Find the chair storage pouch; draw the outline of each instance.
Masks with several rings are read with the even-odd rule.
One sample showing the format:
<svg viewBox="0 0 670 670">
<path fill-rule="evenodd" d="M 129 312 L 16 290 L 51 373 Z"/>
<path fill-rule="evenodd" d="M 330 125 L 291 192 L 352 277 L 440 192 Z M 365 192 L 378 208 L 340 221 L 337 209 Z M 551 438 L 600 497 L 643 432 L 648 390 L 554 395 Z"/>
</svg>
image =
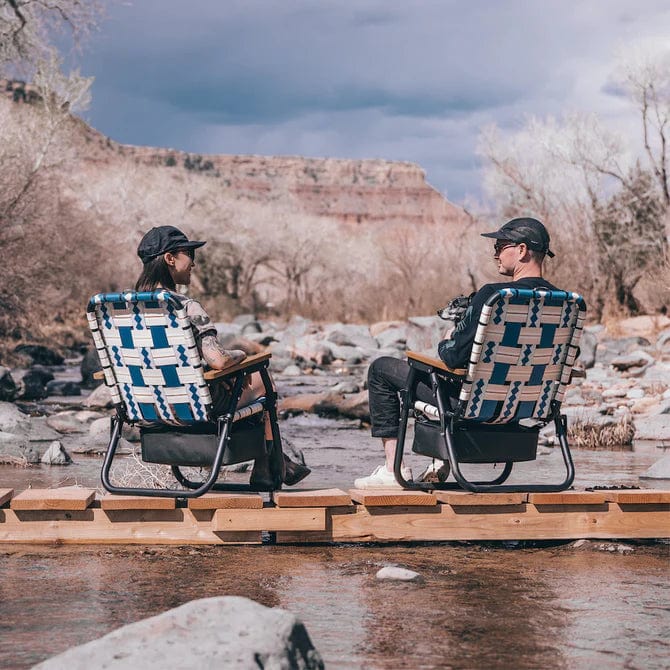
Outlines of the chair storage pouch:
<svg viewBox="0 0 670 670">
<path fill-rule="evenodd" d="M 142 460 L 146 462 L 182 466 L 204 467 L 211 466 L 216 454 L 219 442 L 216 424 L 203 424 L 191 427 L 181 427 L 169 428 L 163 425 L 158 427 L 140 428 Z M 222 464 L 227 465 L 254 459 L 262 455 L 265 450 L 265 431 L 262 415 L 235 423 L 224 451 Z"/>
<path fill-rule="evenodd" d="M 453 434 L 453 439 L 458 462 L 467 463 L 515 462 L 535 460 L 536 456 L 539 428 L 529 428 L 515 424 L 489 426 L 470 422 L 466 426 L 457 424 Z M 414 427 L 413 451 L 422 455 L 448 461 L 447 449 L 444 437 L 441 432 L 439 423 L 417 417 Z"/>
</svg>

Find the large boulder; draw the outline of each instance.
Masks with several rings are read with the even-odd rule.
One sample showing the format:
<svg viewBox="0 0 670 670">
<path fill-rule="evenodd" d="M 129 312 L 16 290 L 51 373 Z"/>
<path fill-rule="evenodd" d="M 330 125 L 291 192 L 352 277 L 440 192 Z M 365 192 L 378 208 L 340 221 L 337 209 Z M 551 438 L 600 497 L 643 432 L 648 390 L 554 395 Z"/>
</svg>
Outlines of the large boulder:
<svg viewBox="0 0 670 670">
<path fill-rule="evenodd" d="M 27 356 L 31 359 L 34 364 L 52 366 L 61 365 L 65 362 L 63 356 L 43 345 L 27 344 L 23 344 L 15 347 L 14 352 L 15 353 Z"/>
<path fill-rule="evenodd" d="M 366 326 L 354 324 L 334 324 L 326 335 L 326 341 L 339 346 L 358 347 L 362 349 L 377 349 L 377 342 L 370 334 L 370 329 Z"/>
<path fill-rule="evenodd" d="M 52 372 L 41 365 L 36 365 L 26 372 L 19 384 L 19 398 L 23 400 L 38 400 L 47 397 L 48 393 L 46 387 L 47 384 L 55 378 Z"/>
<path fill-rule="evenodd" d="M 19 410 L 14 404 L 7 402 L 0 402 L 0 431 L 12 433 L 19 433 L 26 434 L 30 429 L 30 417 Z"/>
<path fill-rule="evenodd" d="M 82 403 L 83 406 L 87 408 L 92 408 L 101 409 L 111 407 L 113 406 L 110 390 L 106 385 L 102 385 L 94 389 L 91 393 Z"/>
<path fill-rule="evenodd" d="M 226 668 L 230 670 L 287 669 L 315 670 L 325 668 L 320 655 L 314 647 L 302 622 L 290 612 L 277 608 L 268 608 L 246 598 L 234 596 L 226 596 L 196 600 L 153 617 L 124 626 L 99 639 L 71 649 L 36 666 L 34 670 L 87 670 L 93 666 L 113 670 L 164 670 L 168 668 Z"/>
<path fill-rule="evenodd" d="M 650 440 L 661 441 L 670 440 L 670 421 L 667 415 L 662 414 L 637 419 L 635 425 L 635 438 L 642 440 Z"/>
</svg>

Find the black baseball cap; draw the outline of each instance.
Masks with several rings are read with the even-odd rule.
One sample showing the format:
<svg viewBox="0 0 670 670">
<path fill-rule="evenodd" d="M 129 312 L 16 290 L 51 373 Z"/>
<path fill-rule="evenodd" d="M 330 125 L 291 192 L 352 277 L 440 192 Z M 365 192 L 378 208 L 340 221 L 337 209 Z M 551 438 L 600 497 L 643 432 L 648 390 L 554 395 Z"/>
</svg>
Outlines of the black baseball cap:
<svg viewBox="0 0 670 670">
<path fill-rule="evenodd" d="M 527 217 L 513 219 L 504 224 L 499 230 L 489 233 L 483 233 L 482 236 L 497 239 L 506 240 L 517 243 L 525 243 L 529 249 L 544 253 L 551 258 L 555 255 L 549 248 L 550 240 L 550 236 L 544 225 L 536 219 Z"/>
<path fill-rule="evenodd" d="M 195 249 L 203 246 L 207 242 L 203 241 L 189 241 L 185 234 L 176 227 L 168 225 L 154 227 L 145 234 L 139 244 L 137 251 L 138 255 L 144 264 L 165 253 L 171 251 Z"/>
</svg>

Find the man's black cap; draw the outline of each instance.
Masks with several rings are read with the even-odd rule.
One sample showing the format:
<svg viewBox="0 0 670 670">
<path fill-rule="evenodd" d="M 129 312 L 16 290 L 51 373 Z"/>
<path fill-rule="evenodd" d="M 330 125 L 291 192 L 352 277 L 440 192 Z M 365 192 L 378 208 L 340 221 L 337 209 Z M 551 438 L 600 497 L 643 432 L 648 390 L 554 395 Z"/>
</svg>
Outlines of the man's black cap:
<svg viewBox="0 0 670 670">
<path fill-rule="evenodd" d="M 144 264 L 146 264 L 155 258 L 169 251 L 195 249 L 203 246 L 207 242 L 201 241 L 189 241 L 185 234 L 174 226 L 165 225 L 163 226 L 154 227 L 146 233 L 140 242 L 137 251 L 138 255 Z"/>
<path fill-rule="evenodd" d="M 551 258 L 555 255 L 549 248 L 550 240 L 550 236 L 544 225 L 536 219 L 528 217 L 512 219 L 506 223 L 497 231 L 489 233 L 483 233 L 481 236 L 503 240 L 508 240 L 515 243 L 525 243 L 529 249 L 544 253 Z"/>
</svg>

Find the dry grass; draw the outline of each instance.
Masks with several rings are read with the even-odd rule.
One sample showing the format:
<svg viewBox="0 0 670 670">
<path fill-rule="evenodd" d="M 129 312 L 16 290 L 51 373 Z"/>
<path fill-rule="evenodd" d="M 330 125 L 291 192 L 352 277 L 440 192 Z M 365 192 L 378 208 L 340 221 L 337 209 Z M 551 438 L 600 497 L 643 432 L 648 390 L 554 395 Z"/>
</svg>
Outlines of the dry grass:
<svg viewBox="0 0 670 670">
<path fill-rule="evenodd" d="M 635 431 L 633 423 L 629 416 L 623 416 L 620 421 L 614 424 L 606 425 L 595 424 L 577 419 L 569 425 L 569 441 L 572 447 L 594 450 L 604 449 L 613 450 L 617 449 L 626 450 L 632 446 Z"/>
<path fill-rule="evenodd" d="M 11 465 L 15 467 L 24 468 L 28 468 L 32 466 L 27 460 L 25 456 L 21 456 L 5 455 L 0 454 L 0 465 Z"/>
</svg>

